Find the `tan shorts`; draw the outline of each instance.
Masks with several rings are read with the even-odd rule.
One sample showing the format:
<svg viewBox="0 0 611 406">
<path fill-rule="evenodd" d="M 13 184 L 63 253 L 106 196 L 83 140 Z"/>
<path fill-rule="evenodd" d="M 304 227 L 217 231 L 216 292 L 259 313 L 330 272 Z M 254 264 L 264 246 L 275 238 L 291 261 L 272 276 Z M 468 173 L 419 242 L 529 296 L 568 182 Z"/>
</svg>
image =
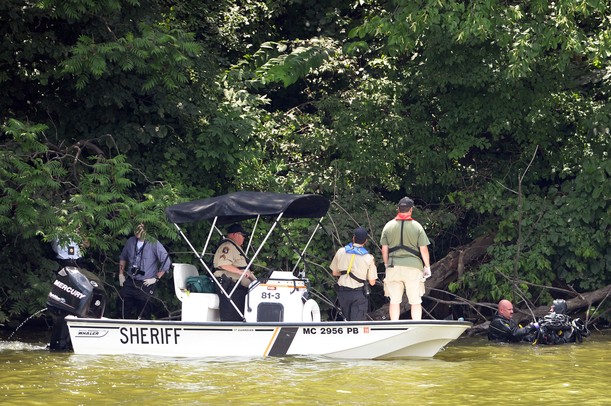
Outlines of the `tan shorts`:
<svg viewBox="0 0 611 406">
<path fill-rule="evenodd" d="M 407 294 L 408 304 L 422 304 L 422 297 L 425 292 L 425 281 L 422 270 L 416 268 L 400 266 L 395 266 L 386 270 L 386 277 L 384 280 L 384 292 L 385 296 L 390 297 L 390 304 L 401 304 L 404 292 Z"/>
</svg>

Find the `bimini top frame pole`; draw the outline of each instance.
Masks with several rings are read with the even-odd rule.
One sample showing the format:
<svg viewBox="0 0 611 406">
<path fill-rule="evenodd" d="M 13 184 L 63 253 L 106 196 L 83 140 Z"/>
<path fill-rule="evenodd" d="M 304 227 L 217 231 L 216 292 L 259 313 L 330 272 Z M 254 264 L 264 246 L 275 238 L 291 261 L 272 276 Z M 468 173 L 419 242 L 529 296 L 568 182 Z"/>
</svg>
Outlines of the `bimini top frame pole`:
<svg viewBox="0 0 611 406">
<path fill-rule="evenodd" d="M 245 269 L 246 270 L 250 270 L 254 261 L 257 257 L 268 239 L 278 224 L 284 213 L 280 213 L 270 228 L 263 240 L 259 245 L 259 247 L 250 260 Z M 232 295 L 238 285 L 244 277 L 244 272 L 240 277 L 236 283 L 236 285 L 231 292 Z"/>
<path fill-rule="evenodd" d="M 243 319 L 244 317 L 243 311 L 237 308 L 237 307 L 231 298 L 240 283 L 244 277 L 244 273 L 240 276 L 232 290 L 228 293 L 214 276 L 214 273 L 202 258 L 205 253 L 215 227 L 217 221 L 217 217 L 215 217 L 212 224 L 204 249 L 201 254 L 197 251 L 181 228 L 180 228 L 178 224 L 174 223 L 175 226 L 182 237 L 187 243 L 202 265 L 210 275 L 220 290 L 230 301 L 232 305 L 240 315 Z M 251 270 L 254 261 L 278 224 L 284 213 L 280 213 L 270 228 L 257 250 L 253 255 L 246 267 L 245 270 Z"/>
<path fill-rule="evenodd" d="M 224 195 L 180 203 L 167 207 L 165 211 L 169 221 L 173 223 L 181 236 L 187 243 L 202 265 L 220 288 L 221 292 L 235 305 L 230 298 L 235 290 L 235 286 L 229 296 L 214 276 L 213 270 L 204 262 L 204 256 L 209 245 L 213 231 L 218 230 L 217 225 L 224 225 L 256 218 L 255 228 L 261 217 L 277 218 L 245 269 L 250 269 L 255 259 L 279 222 L 281 218 L 318 218 L 326 214 L 330 204 L 329 200 L 321 195 L 311 194 L 303 194 L 299 195 L 267 192 L 238 191 Z M 201 254 L 195 249 L 178 224 L 183 223 L 191 223 L 205 220 L 212 221 L 212 226 Z M 302 252 L 294 270 L 298 266 L 313 238 L 314 233 L 320 228 L 320 220 L 315 231 Z M 250 250 L 253 238 L 252 234 L 245 252 Z M 236 309 L 242 315 L 241 309 Z"/>
<path fill-rule="evenodd" d="M 185 234 L 178 224 L 174 223 L 174 225 L 185 242 L 187 243 L 191 250 L 195 255 L 198 259 L 204 268 L 212 277 L 214 276 L 212 271 L 208 266 L 203 259 L 203 253 L 200 255 Z M 208 240 L 210 237 L 209 235 Z"/>
<path fill-rule="evenodd" d="M 212 234 L 216 227 L 217 218 L 216 216 L 213 220 L 207 239 L 204 246 L 202 250 L 201 256 L 203 257 L 207 250 Z"/>
<path fill-rule="evenodd" d="M 313 239 L 316 233 L 321 227 L 321 223 L 324 218 L 324 216 L 319 219 L 319 220 L 314 230 L 305 246 L 301 252 L 297 261 L 294 266 L 292 270 L 293 275 L 294 274 L 305 253 Z"/>
<path fill-rule="evenodd" d="M 174 224 L 183 239 L 189 246 L 192 251 L 196 256 L 202 265 L 206 270 L 225 297 L 229 299 L 230 302 L 243 320 L 244 316 L 242 310 L 238 309 L 233 300 L 231 300 L 231 296 L 237 287 L 237 283 L 229 295 L 219 282 L 215 276 L 213 272 L 203 259 L 203 255 L 205 254 L 206 248 L 213 232 L 214 231 L 217 218 L 214 218 L 206 243 L 206 247 L 205 246 L 202 254 L 199 254 L 188 238 L 179 226 L 175 222 Z M 242 274 L 240 281 L 243 276 Z"/>
</svg>

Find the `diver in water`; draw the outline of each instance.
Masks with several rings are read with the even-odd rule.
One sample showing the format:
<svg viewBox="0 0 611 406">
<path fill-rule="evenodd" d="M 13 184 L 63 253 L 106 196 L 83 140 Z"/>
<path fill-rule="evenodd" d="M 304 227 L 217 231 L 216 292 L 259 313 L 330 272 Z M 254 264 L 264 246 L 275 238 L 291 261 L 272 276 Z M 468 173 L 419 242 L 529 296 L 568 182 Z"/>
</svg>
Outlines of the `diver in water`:
<svg viewBox="0 0 611 406">
<path fill-rule="evenodd" d="M 555 299 L 552 303 L 549 314 L 539 321 L 540 328 L 534 342 L 542 344 L 555 345 L 574 342 L 582 343 L 583 337 L 588 337 L 590 333 L 584 322 L 577 318 L 573 319 L 566 314 L 568 310 L 568 305 L 564 299 Z"/>
<path fill-rule="evenodd" d="M 532 323 L 525 327 L 518 326 L 518 323 L 512 320 L 513 310 L 513 304 L 508 300 L 504 299 L 499 302 L 497 314 L 494 317 L 490 323 L 488 331 L 488 339 L 491 340 L 509 342 L 517 342 L 524 341 L 531 342 L 533 339 L 533 335 L 540 326 L 536 323 Z"/>
</svg>

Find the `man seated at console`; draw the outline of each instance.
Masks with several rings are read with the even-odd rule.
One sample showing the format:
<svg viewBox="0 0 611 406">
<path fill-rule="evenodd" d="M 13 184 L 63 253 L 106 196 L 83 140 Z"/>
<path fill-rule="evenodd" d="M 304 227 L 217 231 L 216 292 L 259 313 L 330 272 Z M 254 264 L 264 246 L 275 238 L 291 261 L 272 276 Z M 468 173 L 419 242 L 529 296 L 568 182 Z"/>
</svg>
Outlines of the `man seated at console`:
<svg viewBox="0 0 611 406">
<path fill-rule="evenodd" d="M 256 278 L 250 270 L 246 270 L 249 260 L 241 247 L 248 235 L 244 230 L 240 224 L 232 224 L 227 229 L 226 237 L 220 243 L 214 255 L 213 265 L 215 270 L 214 275 L 219 278 L 224 289 L 229 294 L 238 281 L 240 283 L 231 297 L 237 308 L 242 312 L 244 311 L 245 298 L 248 291 L 248 287 Z M 242 321 L 243 319 L 233 306 L 227 297 L 219 290 L 219 308 L 221 320 L 226 321 Z"/>
</svg>

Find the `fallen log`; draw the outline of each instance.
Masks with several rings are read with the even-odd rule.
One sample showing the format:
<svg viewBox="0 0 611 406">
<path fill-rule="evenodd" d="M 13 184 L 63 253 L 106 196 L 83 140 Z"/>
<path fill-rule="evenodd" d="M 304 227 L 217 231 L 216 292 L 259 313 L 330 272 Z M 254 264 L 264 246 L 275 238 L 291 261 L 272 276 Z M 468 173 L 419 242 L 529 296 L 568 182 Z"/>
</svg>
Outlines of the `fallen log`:
<svg viewBox="0 0 611 406">
<path fill-rule="evenodd" d="M 596 303 L 604 302 L 611 294 L 611 285 L 607 285 L 607 286 L 593 291 L 582 293 L 575 293 L 576 297 L 566 300 L 569 314 L 577 313 L 585 309 L 586 310 Z M 538 318 L 545 316 L 549 311 L 551 304 L 539 306 L 533 310 L 534 316 Z M 530 316 L 533 315 L 526 309 L 518 309 L 519 313 Z"/>
<path fill-rule="evenodd" d="M 426 282 L 426 294 L 429 294 L 431 289 L 445 289 L 451 282 L 455 281 L 466 265 L 479 259 L 486 255 L 487 249 L 494 243 L 494 235 L 487 235 L 477 238 L 467 245 L 457 248 L 452 251 L 442 259 L 431 265 L 431 276 Z"/>
</svg>

